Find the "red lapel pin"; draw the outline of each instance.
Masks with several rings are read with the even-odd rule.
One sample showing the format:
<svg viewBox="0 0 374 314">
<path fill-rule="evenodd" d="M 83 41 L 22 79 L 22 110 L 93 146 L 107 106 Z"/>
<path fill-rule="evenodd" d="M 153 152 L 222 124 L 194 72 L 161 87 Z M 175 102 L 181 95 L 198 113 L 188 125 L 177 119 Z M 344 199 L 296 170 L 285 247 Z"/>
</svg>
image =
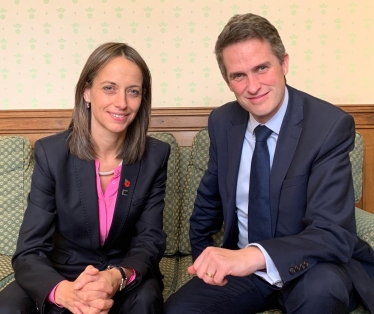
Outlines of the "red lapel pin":
<svg viewBox="0 0 374 314">
<path fill-rule="evenodd" d="M 131 184 L 129 180 L 125 179 L 124 185 L 126 188 L 130 187 Z"/>
</svg>

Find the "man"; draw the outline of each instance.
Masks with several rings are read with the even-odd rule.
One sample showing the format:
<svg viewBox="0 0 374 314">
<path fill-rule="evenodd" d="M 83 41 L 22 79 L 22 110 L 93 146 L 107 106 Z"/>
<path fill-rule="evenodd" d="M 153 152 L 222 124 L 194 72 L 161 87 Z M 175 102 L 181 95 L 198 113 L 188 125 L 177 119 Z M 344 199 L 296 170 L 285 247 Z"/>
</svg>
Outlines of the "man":
<svg viewBox="0 0 374 314">
<path fill-rule="evenodd" d="M 228 86 L 238 99 L 213 110 L 209 118 L 210 156 L 207 169 L 201 181 L 190 222 L 190 236 L 194 263 L 188 268 L 188 272 L 196 276 L 168 299 L 165 305 L 165 313 L 255 313 L 274 308 L 280 308 L 286 313 L 348 313 L 361 302 L 374 314 L 374 253 L 368 244 L 357 237 L 355 228 L 354 199 L 349 152 L 353 149 L 355 129 L 352 117 L 336 107 L 286 85 L 285 76 L 288 71 L 289 59 L 277 30 L 265 19 L 252 13 L 232 17 L 219 36 L 215 48 L 216 57 L 222 74 Z M 225 228 L 222 248 L 213 247 L 211 235 L 220 230 L 223 220 Z"/>
</svg>

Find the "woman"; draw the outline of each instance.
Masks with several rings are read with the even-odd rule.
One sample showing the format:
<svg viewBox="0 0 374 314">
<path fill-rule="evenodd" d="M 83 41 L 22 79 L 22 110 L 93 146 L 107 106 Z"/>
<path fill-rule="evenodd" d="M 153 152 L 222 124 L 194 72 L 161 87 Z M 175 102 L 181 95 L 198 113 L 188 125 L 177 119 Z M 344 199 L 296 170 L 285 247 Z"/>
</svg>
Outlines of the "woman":
<svg viewBox="0 0 374 314">
<path fill-rule="evenodd" d="M 12 260 L 16 280 L 0 293 L 0 313 L 124 313 L 161 313 L 163 308 L 162 289 L 162 277 L 158 265 L 165 249 L 166 236 L 162 229 L 162 213 L 164 206 L 167 161 L 170 149 L 166 143 L 147 137 L 151 106 L 151 76 L 146 63 L 134 49 L 123 43 L 106 43 L 97 48 L 88 59 L 83 69 L 76 87 L 75 104 L 71 122 L 67 131 L 40 140 L 35 143 L 35 164 L 28 204 L 20 231 L 16 252 Z"/>
</svg>

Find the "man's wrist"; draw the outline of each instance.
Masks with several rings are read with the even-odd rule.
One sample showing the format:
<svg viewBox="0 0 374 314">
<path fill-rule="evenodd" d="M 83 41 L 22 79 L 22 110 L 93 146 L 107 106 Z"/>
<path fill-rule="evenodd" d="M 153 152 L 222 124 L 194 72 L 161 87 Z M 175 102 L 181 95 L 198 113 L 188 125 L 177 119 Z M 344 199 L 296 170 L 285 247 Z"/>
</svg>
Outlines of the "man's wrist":
<svg viewBox="0 0 374 314">
<path fill-rule="evenodd" d="M 252 244 L 248 244 L 248 246 L 243 249 L 248 250 L 249 250 L 251 255 L 251 259 L 255 262 L 255 271 L 263 271 L 264 268 L 266 272 L 266 270 L 267 266 L 265 257 L 261 249 L 259 248 L 257 243 L 250 243 Z"/>
</svg>

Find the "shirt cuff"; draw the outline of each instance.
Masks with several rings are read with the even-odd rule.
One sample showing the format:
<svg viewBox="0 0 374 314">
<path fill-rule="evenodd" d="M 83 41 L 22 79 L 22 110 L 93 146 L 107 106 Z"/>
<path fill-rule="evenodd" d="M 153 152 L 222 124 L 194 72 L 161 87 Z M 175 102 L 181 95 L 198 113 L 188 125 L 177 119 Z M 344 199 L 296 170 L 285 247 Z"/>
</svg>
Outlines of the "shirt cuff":
<svg viewBox="0 0 374 314">
<path fill-rule="evenodd" d="M 135 269 L 131 269 L 133 270 L 133 273 L 128 280 L 126 286 L 128 286 L 130 284 L 136 279 L 137 273 Z"/>
<path fill-rule="evenodd" d="M 57 288 L 60 283 L 58 283 L 52 290 L 48 295 L 47 299 L 48 301 L 48 302 L 52 303 L 58 307 L 61 308 L 62 308 L 64 307 L 60 305 L 55 302 L 55 292 Z"/>
<path fill-rule="evenodd" d="M 246 246 L 254 246 L 259 248 L 263 254 L 265 259 L 266 267 L 266 271 L 257 271 L 253 273 L 258 276 L 259 276 L 272 285 L 274 285 L 280 288 L 283 286 L 283 281 L 282 281 L 279 273 L 272 259 L 265 249 L 259 244 L 257 243 L 251 243 Z"/>
</svg>

